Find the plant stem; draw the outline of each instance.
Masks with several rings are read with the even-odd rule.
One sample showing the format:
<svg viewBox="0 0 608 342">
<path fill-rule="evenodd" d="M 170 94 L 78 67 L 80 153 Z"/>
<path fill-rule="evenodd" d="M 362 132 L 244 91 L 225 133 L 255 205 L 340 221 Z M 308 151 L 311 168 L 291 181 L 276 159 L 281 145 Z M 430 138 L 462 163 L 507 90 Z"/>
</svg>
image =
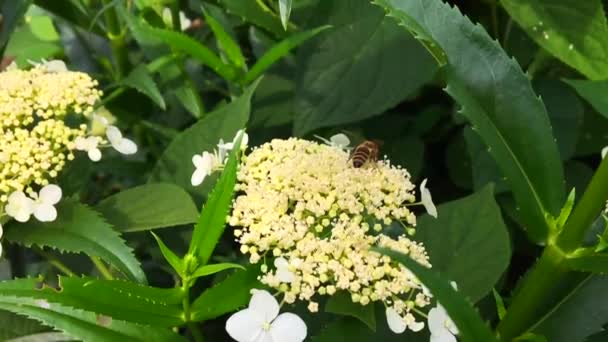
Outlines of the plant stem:
<svg viewBox="0 0 608 342">
<path fill-rule="evenodd" d="M 564 252 L 569 253 L 578 248 L 581 244 L 584 238 L 586 232 L 605 206 L 608 196 L 608 158 L 604 158 L 591 180 L 584 194 L 564 226 L 563 230 L 557 239 L 557 244 Z"/>
<path fill-rule="evenodd" d="M 191 317 L 190 306 L 190 282 L 188 278 L 182 278 L 182 286 L 181 288 L 184 293 L 184 297 L 182 302 L 186 324 L 196 342 L 204 342 L 204 337 L 195 323 L 190 321 Z"/>
<path fill-rule="evenodd" d="M 559 298 L 558 292 L 576 280 L 572 273 L 566 266 L 564 261 L 579 248 L 588 229 L 604 207 L 608 197 L 608 159 L 604 159 L 595 173 L 585 192 L 557 238 L 550 238 L 543 254 L 529 274 L 523 281 L 520 289 L 513 298 L 506 315 L 497 328 L 498 334 L 507 341 L 518 336 L 531 326 L 534 319 L 543 313 L 542 309 Z"/>
<path fill-rule="evenodd" d="M 103 277 L 108 280 L 113 280 L 114 278 L 110 271 L 109 270 L 105 265 L 99 258 L 94 256 L 90 256 L 90 258 L 95 266 Z"/>
<path fill-rule="evenodd" d="M 126 48 L 125 33 L 122 29 L 117 14 L 116 9 L 112 6 L 114 8 L 109 8 L 104 14 L 108 30 L 107 35 L 110 43 L 117 70 L 117 79 L 123 78 L 126 74 L 129 68 L 130 62 L 129 64 L 128 52 Z M 111 6 L 112 0 L 102 0 L 104 6 Z"/>
<path fill-rule="evenodd" d="M 537 73 L 546 67 L 547 62 L 551 60 L 551 55 L 548 54 L 543 48 L 539 48 L 534 58 L 530 64 L 527 69 L 527 74 L 530 79 L 534 79 Z"/>
<path fill-rule="evenodd" d="M 45 258 L 46 258 L 49 263 L 50 264 L 63 273 L 67 276 L 71 277 L 75 277 L 76 275 L 71 269 L 62 262 L 55 256 L 51 254 L 46 252 L 40 248 L 36 248 L 35 251 L 40 255 Z"/>
<path fill-rule="evenodd" d="M 495 39 L 499 40 L 499 33 L 498 12 L 498 6 L 497 1 L 492 1 L 490 5 L 491 7 L 491 12 L 492 28 L 493 34 Z"/>
</svg>

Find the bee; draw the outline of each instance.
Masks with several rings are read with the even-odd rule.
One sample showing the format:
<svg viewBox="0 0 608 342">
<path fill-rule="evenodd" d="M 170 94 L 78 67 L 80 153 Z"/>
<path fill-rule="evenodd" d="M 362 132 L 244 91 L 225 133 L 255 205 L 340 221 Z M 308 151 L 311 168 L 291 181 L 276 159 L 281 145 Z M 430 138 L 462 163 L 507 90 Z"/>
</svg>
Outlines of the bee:
<svg viewBox="0 0 608 342">
<path fill-rule="evenodd" d="M 354 148 L 349 159 L 352 160 L 352 164 L 354 168 L 359 168 L 369 162 L 375 162 L 378 160 L 380 145 L 380 143 L 375 141 L 370 140 L 366 140 L 361 143 Z"/>
</svg>

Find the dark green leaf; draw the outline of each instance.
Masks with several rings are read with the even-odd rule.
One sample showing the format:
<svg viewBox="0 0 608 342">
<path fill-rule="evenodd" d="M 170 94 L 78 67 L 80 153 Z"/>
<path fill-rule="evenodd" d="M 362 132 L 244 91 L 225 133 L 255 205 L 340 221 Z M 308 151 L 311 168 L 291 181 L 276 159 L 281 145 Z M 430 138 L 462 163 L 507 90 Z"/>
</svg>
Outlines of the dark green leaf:
<svg viewBox="0 0 608 342">
<path fill-rule="evenodd" d="M 47 292 L 49 297 L 60 298 L 61 294 L 49 290 L 42 291 L 34 289 L 39 285 L 38 279 L 21 279 L 4 282 L 0 282 L 0 309 L 24 315 L 63 332 L 77 339 L 96 342 L 115 341 L 139 341 L 143 342 L 156 341 L 184 341 L 182 337 L 173 333 L 167 329 L 121 321 L 111 317 L 92 312 L 72 308 L 48 299 L 41 299 L 42 293 Z M 19 294 L 24 292 L 38 292 L 36 298 Z"/>
<path fill-rule="evenodd" d="M 196 196 L 196 200 L 201 200 L 202 196 L 209 190 L 209 186 L 192 187 L 190 180 L 194 167 L 191 161 L 193 156 L 204 151 L 213 151 L 221 138 L 227 141 L 232 140 L 237 131 L 246 125 L 249 118 L 252 96 L 259 82 L 255 82 L 247 88 L 243 94 L 232 102 L 207 115 L 195 124 L 177 136 L 171 143 L 165 151 L 152 172 L 151 181 L 156 182 L 169 182 L 177 184 Z"/>
<path fill-rule="evenodd" d="M 329 298 L 325 307 L 325 311 L 336 314 L 341 315 L 354 317 L 367 325 L 371 330 L 376 331 L 376 320 L 373 302 L 363 307 L 360 303 L 353 303 L 350 294 L 346 292 L 339 292 Z"/>
<path fill-rule="evenodd" d="M 530 331 L 543 335 L 551 342 L 562 342 L 583 341 L 585 337 L 603 330 L 603 326 L 608 320 L 608 304 L 603 294 L 608 284 L 608 278 L 605 276 L 594 275 L 587 277 L 569 292 L 565 294 L 555 306 L 530 329 Z"/>
<path fill-rule="evenodd" d="M 315 29 L 299 33 L 287 38 L 273 46 L 260 58 L 257 61 L 245 76 L 244 81 L 246 84 L 252 82 L 260 76 L 277 61 L 285 56 L 293 49 L 330 27 L 331 26 L 322 26 Z"/>
<path fill-rule="evenodd" d="M 23 336 L 9 340 L 5 340 L 5 342 L 62 342 L 73 341 L 73 339 L 67 335 L 60 332 L 40 332 L 42 333 L 37 333 Z"/>
<path fill-rule="evenodd" d="M 6 48 L 5 54 L 8 56 L 14 56 L 16 57 L 15 61 L 19 67 L 23 68 L 31 66 L 29 61 L 34 61 L 39 62 L 43 59 L 49 59 L 61 53 L 62 49 L 59 40 L 42 40 L 33 33 L 31 25 L 25 25 L 15 30 L 10 39 Z"/>
<path fill-rule="evenodd" d="M 145 65 L 140 64 L 125 78 L 120 81 L 119 83 L 135 89 L 147 96 L 157 104 L 161 109 L 166 109 L 166 105 L 162 95 L 155 82 L 151 75 L 149 73 Z"/>
<path fill-rule="evenodd" d="M 501 215 L 501 211 L 494 199 L 493 186 L 489 185 L 470 196 L 438 206 L 438 219 L 425 215 L 421 217 L 417 225 L 416 240 L 422 242 L 428 251 L 433 269 L 444 274 L 448 278 L 458 284 L 459 292 L 467 296 L 471 301 L 476 302 L 490 292 L 497 281 L 509 264 L 511 254 L 509 236 Z"/>
<path fill-rule="evenodd" d="M 24 223 L 15 223 L 8 226 L 5 238 L 13 242 L 28 246 L 34 245 L 51 247 L 63 252 L 84 253 L 90 256 L 99 257 L 114 266 L 129 278 L 142 283 L 146 283 L 146 277 L 132 251 L 112 228 L 102 219 L 98 213 L 86 206 L 77 202 L 65 200 L 57 206 L 58 216 L 55 221 L 42 223 L 34 220 Z"/>
<path fill-rule="evenodd" d="M 459 338 L 464 342 L 477 342 L 481 341 L 488 342 L 497 341 L 492 332 L 484 322 L 471 304 L 458 292 L 452 288 L 447 280 L 439 276 L 438 273 L 419 264 L 405 255 L 388 249 L 378 248 L 377 251 L 388 256 L 402 264 L 418 277 L 419 280 L 427 286 L 437 300 L 445 309 L 459 330 Z"/>
<path fill-rule="evenodd" d="M 230 153 L 220 176 L 202 209 L 201 214 L 195 226 L 190 243 L 189 254 L 196 256 L 201 265 L 206 265 L 210 258 L 225 229 L 227 216 L 231 207 L 234 194 L 234 188 L 236 184 L 238 166 L 240 162 L 240 148 L 235 148 L 239 145 L 244 134 L 240 134 L 236 139 L 234 143 L 235 147 Z"/>
<path fill-rule="evenodd" d="M 208 320 L 236 310 L 244 306 L 248 303 L 251 296 L 250 290 L 261 285 L 257 279 L 259 273 L 259 267 L 253 265 L 247 267 L 246 271 L 238 270 L 233 274 L 213 287 L 206 290 L 194 301 L 191 307 L 191 317 L 193 321 L 199 321 Z"/>
<path fill-rule="evenodd" d="M 536 43 L 567 64 L 578 70 L 590 79 L 600 80 L 608 78 L 608 26 L 601 0 L 588 0 L 584 1 L 572 0 L 562 0 L 558 1 L 548 0 L 500 0 L 503 7 L 509 14 L 528 34 Z"/>
<path fill-rule="evenodd" d="M 13 313 L 5 311 L 0 311 L 0 332 L 0 340 L 5 341 L 22 336 L 49 330 L 35 321 L 22 316 L 17 315 Z"/>
<path fill-rule="evenodd" d="M 167 261 L 177 273 L 179 275 L 183 277 L 185 273 L 184 264 L 183 260 L 176 255 L 170 248 L 166 246 L 162 240 L 155 234 L 152 232 L 153 237 L 154 237 L 158 244 L 162 254 Z"/>
<path fill-rule="evenodd" d="M 220 0 L 219 3 L 225 8 L 227 12 L 240 17 L 245 20 L 245 21 L 264 29 L 279 37 L 284 33 L 284 31 L 281 25 L 279 18 L 262 8 L 257 1 L 245 0 Z"/>
<path fill-rule="evenodd" d="M 312 342 L 355 342 L 364 341 L 366 337 L 370 337 L 368 328 L 357 320 L 352 318 L 342 318 L 330 324 L 316 336 L 311 339 Z"/>
<path fill-rule="evenodd" d="M 17 26 L 32 2 L 31 0 L 17 0 L 9 1 L 11 0 L 1 2 L 0 12 L 2 15 L 2 19 L 0 22 L 0 57 L 3 55 L 4 49 L 10 38 L 13 31 Z"/>
<path fill-rule="evenodd" d="M 51 1 L 45 0 L 35 0 L 34 3 L 38 6 L 61 18 L 79 26 L 87 31 L 90 30 L 92 15 L 87 13 L 87 9 L 80 4 L 78 0 Z M 104 32 L 97 21 L 92 29 L 93 32 L 100 35 L 104 35 Z"/>
<path fill-rule="evenodd" d="M 608 80 L 597 81 L 579 80 L 563 80 L 574 88 L 579 95 L 583 98 L 599 113 L 608 119 L 608 95 Z"/>
<path fill-rule="evenodd" d="M 470 120 L 479 135 L 490 148 L 490 152 L 506 177 L 519 207 L 524 226 L 530 238 L 536 241 L 545 241 L 549 228 L 544 214 L 557 215 L 565 197 L 563 169 L 546 110 L 543 104 L 534 93 L 529 80 L 515 61 L 509 58 L 496 41 L 491 38 L 480 25 L 475 25 L 457 9 L 439 0 L 430 0 L 422 2 L 402 0 L 375 0 L 387 12 L 419 37 L 426 46 L 434 51 L 439 47 L 447 57 L 446 72 L 447 84 L 446 91 L 462 106 L 461 113 Z M 471 60 L 476 61 L 472 70 Z"/>
<path fill-rule="evenodd" d="M 597 273 L 605 275 L 608 274 L 608 254 L 598 254 L 594 255 L 584 256 L 569 258 L 567 264 L 571 269 L 576 271 Z"/>
<path fill-rule="evenodd" d="M 237 42 L 234 41 L 231 36 L 227 33 L 219 22 L 211 15 L 206 12 L 208 11 L 203 11 L 205 18 L 206 22 L 209 26 L 213 32 L 218 42 L 218 44 L 226 56 L 232 63 L 237 69 L 242 70 L 246 68 L 245 59 Z"/>
<path fill-rule="evenodd" d="M 317 128 L 354 122 L 380 114 L 410 96 L 433 77 L 437 69 L 428 53 L 409 35 L 390 18 L 385 18 L 381 10 L 362 0 L 339 0 L 335 1 L 320 1 L 317 10 L 319 23 L 332 25 L 332 29 L 307 44 L 303 45 L 298 54 L 298 70 L 296 94 L 294 132 L 298 135 L 303 135 Z"/>
<path fill-rule="evenodd" d="M 239 264 L 229 263 L 221 263 L 217 264 L 212 264 L 203 266 L 197 269 L 190 277 L 192 278 L 196 278 L 210 275 L 226 270 L 235 268 L 245 270 L 245 267 Z"/>
<path fill-rule="evenodd" d="M 98 204 L 96 208 L 116 229 L 122 232 L 132 232 L 188 224 L 196 222 L 198 215 L 198 211 L 189 194 L 180 187 L 172 184 L 152 183 L 122 191 L 105 199 Z"/>
</svg>

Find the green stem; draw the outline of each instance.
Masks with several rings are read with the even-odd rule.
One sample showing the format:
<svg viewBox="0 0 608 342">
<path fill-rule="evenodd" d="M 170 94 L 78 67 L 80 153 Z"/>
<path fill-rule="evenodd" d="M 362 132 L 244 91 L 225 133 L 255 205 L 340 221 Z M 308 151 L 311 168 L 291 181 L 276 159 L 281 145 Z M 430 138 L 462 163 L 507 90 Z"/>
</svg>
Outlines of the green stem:
<svg viewBox="0 0 608 342">
<path fill-rule="evenodd" d="M 543 48 L 539 48 L 533 60 L 528 67 L 527 71 L 529 79 L 534 79 L 537 73 L 545 68 L 551 59 L 551 55 L 546 52 Z"/>
<path fill-rule="evenodd" d="M 36 248 L 35 251 L 40 255 L 46 259 L 51 265 L 63 273 L 67 276 L 71 277 L 75 277 L 76 275 L 71 269 L 62 262 L 55 256 L 51 254 L 46 252 L 40 248 Z"/>
<path fill-rule="evenodd" d="M 109 270 L 106 266 L 99 258 L 94 256 L 90 256 L 90 258 L 95 266 L 103 277 L 108 280 L 113 280 L 114 278 L 110 271 Z"/>
<path fill-rule="evenodd" d="M 544 308 L 558 300 L 560 291 L 577 281 L 576 276 L 566 267 L 565 262 L 568 256 L 572 255 L 581 245 L 585 234 L 604 207 L 608 197 L 608 158 L 602 161 L 581 199 L 568 219 L 560 234 L 555 238 L 549 238 L 548 244 L 539 260 L 523 281 L 519 291 L 515 294 L 504 318 L 497 327 L 498 334 L 505 340 L 510 340 L 520 335 L 532 326 L 534 319 L 543 314 Z"/>
<path fill-rule="evenodd" d="M 114 60 L 116 64 L 118 79 L 124 78 L 130 66 L 128 55 L 128 51 L 126 47 L 125 34 L 121 27 L 116 10 L 112 5 L 113 8 L 108 8 L 104 13 L 105 19 L 108 30 L 107 34 L 110 44 Z M 102 0 L 104 6 L 111 6 L 112 0 Z"/>
<path fill-rule="evenodd" d="M 498 15 L 498 11 L 497 7 L 498 7 L 497 1 L 492 1 L 491 5 L 490 3 L 491 9 L 492 30 L 495 39 L 499 39 L 499 30 Z"/>
<path fill-rule="evenodd" d="M 608 198 L 608 158 L 604 158 L 591 180 L 584 194 L 569 218 L 557 240 L 557 244 L 564 252 L 569 253 L 578 248 L 581 244 L 588 229 L 599 215 L 604 207 Z"/>
<path fill-rule="evenodd" d="M 190 280 L 187 278 L 182 278 L 182 286 L 181 288 L 184 293 L 184 297 L 182 301 L 182 304 L 184 312 L 184 318 L 186 322 L 186 325 L 190 331 L 193 337 L 196 342 L 203 342 L 204 338 L 200 330 L 197 325 L 193 322 L 191 322 L 190 301 Z"/>
</svg>

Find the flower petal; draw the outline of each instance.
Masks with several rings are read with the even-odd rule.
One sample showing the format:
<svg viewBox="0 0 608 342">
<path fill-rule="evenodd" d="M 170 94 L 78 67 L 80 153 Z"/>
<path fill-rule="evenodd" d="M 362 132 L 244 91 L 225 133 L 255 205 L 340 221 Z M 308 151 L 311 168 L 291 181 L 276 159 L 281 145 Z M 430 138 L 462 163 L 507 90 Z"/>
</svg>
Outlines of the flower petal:
<svg viewBox="0 0 608 342">
<path fill-rule="evenodd" d="M 68 69 L 65 63 L 61 60 L 52 60 L 44 63 L 43 64 L 47 71 L 50 72 L 64 72 L 68 71 Z"/>
<path fill-rule="evenodd" d="M 392 308 L 391 307 L 387 307 L 385 312 L 388 325 L 391 331 L 395 333 L 400 334 L 404 332 L 405 331 L 407 326 L 405 322 L 401 316 Z"/>
<path fill-rule="evenodd" d="M 304 321 L 298 316 L 292 313 L 283 313 L 277 317 L 271 325 L 270 332 L 273 342 L 300 342 L 304 341 L 307 335 L 307 327 Z"/>
<path fill-rule="evenodd" d="M 197 186 L 201 184 L 204 180 L 207 175 L 207 171 L 201 168 L 197 168 L 193 173 L 191 177 L 191 182 L 192 186 Z"/>
<path fill-rule="evenodd" d="M 257 315 L 261 317 L 263 322 L 272 322 L 277 316 L 279 312 L 280 307 L 277 301 L 268 291 L 263 290 L 251 289 L 252 296 L 249 303 L 249 309 L 253 311 Z"/>
<path fill-rule="evenodd" d="M 442 331 L 447 330 L 444 324 L 447 315 L 444 309 L 440 305 L 436 307 L 431 309 L 428 314 L 428 324 L 431 334 L 440 334 Z"/>
<path fill-rule="evenodd" d="M 408 326 L 412 331 L 417 332 L 421 331 L 425 326 L 425 323 L 423 322 L 415 322 L 408 325 Z"/>
<path fill-rule="evenodd" d="M 54 206 L 50 204 L 44 203 L 40 203 L 42 204 L 35 204 L 34 207 L 33 213 L 37 220 L 41 221 L 42 222 L 50 222 L 55 220 L 57 216 L 57 212 Z"/>
<path fill-rule="evenodd" d="M 112 125 L 108 125 L 106 129 L 106 136 L 112 145 L 119 144 L 123 137 L 121 132 L 120 131 L 117 127 Z"/>
<path fill-rule="evenodd" d="M 0 225 L 0 239 L 2 237 L 3 233 L 3 228 L 1 224 Z"/>
<path fill-rule="evenodd" d="M 286 268 L 289 266 L 288 262 L 285 258 L 281 257 L 279 257 L 274 260 L 274 265 L 277 269 L 282 268 Z"/>
<path fill-rule="evenodd" d="M 457 340 L 454 335 L 450 334 L 449 331 L 445 330 L 439 333 L 431 333 L 430 340 L 430 342 L 457 342 Z"/>
<path fill-rule="evenodd" d="M 432 197 L 430 192 L 426 187 L 426 185 L 427 179 L 424 179 L 421 184 L 420 186 L 421 196 L 421 201 L 426 210 L 428 214 L 436 218 L 437 218 L 437 210 L 432 200 Z"/>
<path fill-rule="evenodd" d="M 39 193 L 39 200 L 43 203 L 53 205 L 57 203 L 61 200 L 62 195 L 62 191 L 60 187 L 54 184 L 48 184 L 41 189 Z"/>
<path fill-rule="evenodd" d="M 606 155 L 607 153 L 608 155 L 608 146 L 607 146 L 603 148 L 602 147 L 601 154 L 602 160 Z"/>
<path fill-rule="evenodd" d="M 203 162 L 203 158 L 201 155 L 197 154 L 192 157 L 192 162 L 193 164 L 196 168 L 200 168 L 202 166 Z"/>
<path fill-rule="evenodd" d="M 245 309 L 233 314 L 226 322 L 225 328 L 229 335 L 235 340 L 239 342 L 251 342 L 256 340 L 263 332 L 263 322 L 258 314 L 250 309 Z"/>
<path fill-rule="evenodd" d="M 88 156 L 91 161 L 96 162 L 100 160 L 102 155 L 100 150 L 98 148 L 95 148 L 91 149 L 87 152 Z"/>
<path fill-rule="evenodd" d="M 113 147 L 120 153 L 126 155 L 131 155 L 136 153 L 138 149 L 136 144 L 131 140 L 126 138 L 122 138 L 118 144 L 112 144 Z"/>
<path fill-rule="evenodd" d="M 5 212 L 19 222 L 27 222 L 33 212 L 33 200 L 28 197 L 21 191 L 15 191 L 9 195 L 7 204 L 5 208 Z"/>
</svg>

